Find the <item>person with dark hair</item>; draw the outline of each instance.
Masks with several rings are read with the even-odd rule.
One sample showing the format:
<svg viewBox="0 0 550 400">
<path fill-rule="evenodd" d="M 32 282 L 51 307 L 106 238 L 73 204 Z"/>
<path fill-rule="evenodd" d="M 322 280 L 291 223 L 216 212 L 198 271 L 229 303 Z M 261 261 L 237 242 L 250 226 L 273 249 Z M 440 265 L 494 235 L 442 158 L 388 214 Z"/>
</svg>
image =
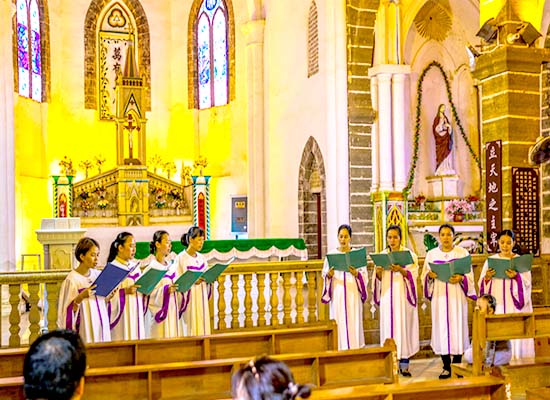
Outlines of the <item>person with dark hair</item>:
<svg viewBox="0 0 550 400">
<path fill-rule="evenodd" d="M 140 270 L 133 261 L 135 256 L 136 246 L 135 240 L 132 234 L 127 232 L 121 232 L 111 244 L 109 256 L 107 261 L 120 268 L 131 271 L 118 287 L 118 292 L 113 297 L 110 303 L 111 308 L 110 317 L 111 334 L 112 340 L 132 340 L 145 338 L 143 295 L 137 291 L 138 286 L 135 282 L 141 275 Z"/>
<path fill-rule="evenodd" d="M 485 366 L 488 367 L 505 365 L 509 363 L 512 358 L 512 346 L 510 340 L 503 340 L 499 341 L 487 341 L 485 348 Z M 487 294 L 483 294 L 477 299 L 476 308 L 481 315 L 487 314 L 488 315 L 494 314 L 497 307 L 497 301 L 494 296 Z M 464 359 L 470 364 L 474 361 L 471 347 L 464 352 Z"/>
<path fill-rule="evenodd" d="M 468 298 L 477 299 L 473 271 L 470 266 L 470 270 L 466 275 L 455 274 L 446 282 L 437 279 L 437 274 L 431 270 L 430 263 L 443 263 L 469 256 L 468 251 L 461 247 L 453 245 L 454 227 L 449 224 L 442 224 L 439 229 L 439 247 L 432 249 L 426 254 L 421 279 L 424 286 L 424 296 L 431 301 L 431 311 L 432 325 L 431 346 L 435 353 L 441 355 L 443 366 L 443 370 L 439 377 L 441 379 L 451 378 L 451 362 L 460 363 L 465 349 L 469 348 L 468 311 Z"/>
<path fill-rule="evenodd" d="M 507 278 L 503 279 L 495 277 L 495 270 L 489 268 L 487 259 L 483 266 L 478 283 L 480 290 L 480 294 L 491 294 L 496 298 L 497 304 L 495 314 L 518 313 L 528 313 L 533 311 L 531 296 L 531 271 L 519 273 L 514 270 L 509 269 L 505 271 Z M 497 237 L 499 252 L 489 257 L 491 258 L 504 259 L 511 259 L 519 256 L 514 251 L 516 243 L 514 231 L 507 229 L 499 233 Z M 531 358 L 535 358 L 534 339 L 517 339 L 511 341 L 512 345 L 512 359 Z"/>
<path fill-rule="evenodd" d="M 199 336 L 211 334 L 209 300 L 211 293 L 211 287 L 201 277 L 187 292 L 183 293 L 183 298 L 181 307 L 179 311 L 182 322 L 183 332 L 183 336 Z M 205 233 L 203 229 L 197 226 L 193 226 L 182 236 L 181 241 L 185 248 L 178 256 L 175 263 L 178 277 L 189 270 L 203 272 L 208 269 L 208 264 L 201 252 L 205 239 Z"/>
<path fill-rule="evenodd" d="M 324 281 L 324 288 L 321 302 L 330 304 L 330 319 L 336 320 L 338 332 L 338 350 L 354 349 L 364 347 L 365 343 L 363 325 L 363 304 L 367 299 L 367 293 L 368 277 L 365 259 L 365 267 L 357 268 L 349 267 L 349 272 L 339 271 L 330 267 L 327 258 L 325 258 L 322 274 Z M 349 225 L 343 224 L 338 229 L 338 241 L 340 246 L 329 253 L 346 253 L 352 250 L 351 242 L 352 230 Z"/>
<path fill-rule="evenodd" d="M 380 327 L 380 343 L 383 344 L 387 338 L 394 338 L 397 348 L 397 356 L 399 360 L 399 372 L 406 377 L 410 377 L 409 364 L 409 358 L 419 351 L 419 322 L 418 318 L 416 282 L 418 277 L 418 262 L 417 255 L 402 245 L 402 234 L 401 227 L 397 225 L 390 225 L 386 231 L 387 248 L 381 253 L 389 253 L 393 251 L 410 251 L 414 263 L 402 266 L 395 264 L 391 265 L 391 270 L 386 270 L 379 266 L 373 269 L 372 284 L 372 290 L 375 303 L 379 305 Z"/>
<path fill-rule="evenodd" d="M 71 330 L 54 330 L 39 337 L 31 344 L 24 360 L 23 370 L 25 398 L 29 400 L 77 400 L 82 397 L 84 388 L 84 375 L 86 368 L 86 356 L 85 347 L 79 334 Z"/>
<path fill-rule="evenodd" d="M 99 245 L 97 241 L 91 238 L 85 237 L 80 239 L 75 248 L 75 256 L 79 263 L 78 267 L 70 272 L 61 285 L 58 304 L 58 326 L 79 332 L 82 338 L 87 343 L 111 341 L 111 335 L 105 297 L 96 296 L 93 283 L 100 273 L 96 268 L 99 256 Z"/>
<path fill-rule="evenodd" d="M 239 369 L 232 377 L 232 391 L 233 399 L 238 400 L 292 400 L 298 398 L 307 398 L 311 395 L 311 390 L 309 386 L 296 383 L 292 373 L 289 368 L 284 362 L 276 360 L 266 356 L 264 356 L 251 361 L 247 364 Z"/>
<path fill-rule="evenodd" d="M 154 257 L 143 272 L 144 275 L 148 270 L 152 268 L 166 271 L 166 273 L 153 290 L 149 296 L 148 307 L 146 314 L 146 326 L 148 326 L 148 337 L 153 338 L 172 338 L 180 336 L 179 308 L 180 296 L 177 291 L 177 285 L 174 284 L 176 274 L 175 267 L 175 263 L 171 262 L 167 258 L 171 251 L 171 241 L 168 232 L 162 230 L 154 232 L 153 239 L 150 243 L 150 252 Z"/>
</svg>

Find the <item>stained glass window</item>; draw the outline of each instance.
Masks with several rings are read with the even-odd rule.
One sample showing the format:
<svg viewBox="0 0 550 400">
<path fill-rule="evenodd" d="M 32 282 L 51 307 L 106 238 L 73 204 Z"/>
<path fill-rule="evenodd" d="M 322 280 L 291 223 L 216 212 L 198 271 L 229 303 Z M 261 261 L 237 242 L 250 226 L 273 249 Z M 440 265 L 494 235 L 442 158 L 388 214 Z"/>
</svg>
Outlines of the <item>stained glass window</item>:
<svg viewBox="0 0 550 400">
<path fill-rule="evenodd" d="M 197 32 L 197 66 L 198 100 L 199 108 L 202 109 L 223 105 L 228 103 L 228 88 L 229 84 L 228 73 L 228 47 L 227 10 L 223 0 L 204 0 L 201 5 L 196 26 Z"/>
<path fill-rule="evenodd" d="M 17 35 L 18 57 L 18 71 L 19 93 L 20 95 L 31 98 L 37 101 L 42 101 L 42 77 L 41 46 L 40 14 L 38 6 L 37 0 L 17 0 Z"/>
</svg>

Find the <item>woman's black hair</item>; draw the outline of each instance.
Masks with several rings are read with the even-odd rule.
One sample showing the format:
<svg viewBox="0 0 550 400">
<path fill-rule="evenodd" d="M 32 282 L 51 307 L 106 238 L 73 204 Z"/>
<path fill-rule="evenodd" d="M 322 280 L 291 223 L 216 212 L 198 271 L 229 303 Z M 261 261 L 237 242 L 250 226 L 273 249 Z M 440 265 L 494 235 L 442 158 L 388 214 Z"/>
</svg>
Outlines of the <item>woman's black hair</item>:
<svg viewBox="0 0 550 400">
<path fill-rule="evenodd" d="M 122 232 L 117 235 L 117 236 L 115 240 L 111 243 L 108 257 L 107 262 L 111 262 L 115 259 L 118 254 L 118 247 L 124 245 L 124 244 L 128 238 L 133 236 L 131 233 L 127 232 Z"/>
<path fill-rule="evenodd" d="M 95 239 L 88 237 L 84 237 L 80 239 L 75 248 L 75 256 L 78 262 L 82 262 L 81 257 L 82 256 L 88 253 L 88 252 L 91 248 L 95 246 L 99 249 L 100 247 L 98 243 Z"/>
<path fill-rule="evenodd" d="M 284 362 L 265 356 L 250 361 L 232 376 L 232 386 L 233 398 L 252 400 L 292 400 L 298 398 L 308 398 L 312 392 L 309 386 L 295 383 L 293 375 L 289 368 Z"/>
<path fill-rule="evenodd" d="M 390 230 L 396 230 L 398 233 L 400 239 L 402 239 L 402 230 L 400 226 L 394 224 L 387 227 L 386 232 L 386 236 L 387 236 Z"/>
<path fill-rule="evenodd" d="M 162 239 L 164 235 L 168 235 L 168 232 L 164 230 L 160 230 L 155 232 L 153 236 L 153 240 L 150 243 L 150 254 L 155 255 L 156 253 L 157 248 L 156 247 L 156 243 L 161 243 Z"/>
<path fill-rule="evenodd" d="M 180 240 L 182 244 L 186 249 L 189 245 L 189 240 L 200 236 L 205 237 L 205 233 L 203 229 L 197 226 L 192 226 L 188 231 L 188 232 L 183 234 Z"/>
<path fill-rule="evenodd" d="M 340 225 L 337 232 L 339 234 L 341 230 L 345 229 L 347 230 L 350 237 L 351 239 L 352 235 L 352 229 L 350 225 L 346 224 L 341 224 L 343 225 Z"/>
<path fill-rule="evenodd" d="M 510 237 L 514 243 L 514 245 L 511 252 L 519 255 L 526 253 L 526 251 L 520 247 L 519 243 L 516 242 L 516 236 L 513 230 L 507 229 L 506 229 L 502 231 L 497 235 L 497 242 L 501 237 L 506 236 Z M 499 250 L 500 252 L 500 247 Z"/>
<path fill-rule="evenodd" d="M 455 234 L 455 230 L 453 226 L 451 224 L 445 223 L 440 226 L 438 232 L 440 234 L 443 228 L 447 228 L 450 229 L 453 235 Z"/>
</svg>

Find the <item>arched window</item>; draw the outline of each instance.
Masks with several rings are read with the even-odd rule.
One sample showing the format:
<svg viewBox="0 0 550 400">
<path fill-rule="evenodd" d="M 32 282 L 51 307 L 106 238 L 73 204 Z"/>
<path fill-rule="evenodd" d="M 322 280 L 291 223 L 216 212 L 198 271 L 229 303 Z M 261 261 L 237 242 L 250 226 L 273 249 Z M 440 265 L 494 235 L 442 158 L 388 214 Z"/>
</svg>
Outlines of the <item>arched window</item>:
<svg viewBox="0 0 550 400">
<path fill-rule="evenodd" d="M 312 1 L 309 9 L 308 26 L 308 42 L 307 46 L 308 50 L 308 78 L 315 74 L 319 71 L 319 49 L 318 26 L 318 14 L 317 7 L 315 1 Z"/>
<path fill-rule="evenodd" d="M 203 0 L 199 10 L 195 24 L 196 44 L 196 80 L 198 87 L 196 103 L 200 109 L 204 109 L 227 104 L 229 100 L 229 56 L 228 33 L 228 11 L 224 0 Z"/>
<path fill-rule="evenodd" d="M 43 72 L 42 61 L 40 12 L 37 0 L 17 0 L 17 56 L 18 78 L 18 93 L 22 96 L 41 102 L 43 98 L 42 89 Z"/>
</svg>

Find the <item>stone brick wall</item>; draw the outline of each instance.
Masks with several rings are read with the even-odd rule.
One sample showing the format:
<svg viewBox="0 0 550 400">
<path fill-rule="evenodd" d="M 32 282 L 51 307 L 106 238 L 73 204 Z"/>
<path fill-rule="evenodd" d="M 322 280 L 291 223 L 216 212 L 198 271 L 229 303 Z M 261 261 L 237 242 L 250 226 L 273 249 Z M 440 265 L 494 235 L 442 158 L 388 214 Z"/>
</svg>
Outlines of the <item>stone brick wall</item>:
<svg viewBox="0 0 550 400">
<path fill-rule="evenodd" d="M 545 244 L 545 238 L 550 238 L 550 163 L 547 163 L 542 166 L 541 171 L 542 205 L 542 244 L 541 253 L 548 253 L 549 249 Z M 550 136 L 550 63 L 543 63 L 542 67 L 541 84 L 541 136 Z M 550 36 L 548 33 L 545 40 L 545 47 L 550 49 Z"/>
<path fill-rule="evenodd" d="M 368 70 L 372 65 L 374 45 L 374 24 L 380 0 L 347 0 L 346 16 L 347 20 L 347 32 L 348 98 L 349 165 L 350 185 L 350 219 L 353 230 L 353 241 L 355 245 L 366 245 L 369 250 L 374 250 L 373 206 L 370 197 L 372 180 L 371 141 L 371 135 L 374 118 L 372 107 Z"/>
</svg>

